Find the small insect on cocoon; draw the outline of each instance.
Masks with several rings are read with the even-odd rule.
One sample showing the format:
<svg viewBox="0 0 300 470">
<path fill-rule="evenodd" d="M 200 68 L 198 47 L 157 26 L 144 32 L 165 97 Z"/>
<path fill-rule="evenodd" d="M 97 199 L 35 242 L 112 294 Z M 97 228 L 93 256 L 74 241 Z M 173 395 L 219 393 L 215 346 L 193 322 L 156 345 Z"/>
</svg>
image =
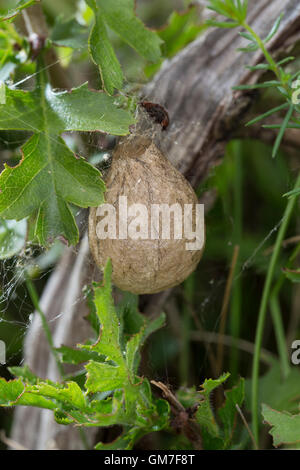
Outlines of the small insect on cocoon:
<svg viewBox="0 0 300 470">
<path fill-rule="evenodd" d="M 149 137 L 135 134 L 121 140 L 113 154 L 112 163 L 106 179 L 105 203 L 97 208 L 90 208 L 89 225 L 89 238 L 90 248 L 96 263 L 102 269 L 110 257 L 112 262 L 112 279 L 115 285 L 123 290 L 138 294 L 153 294 L 180 284 L 196 267 L 202 255 L 205 240 L 204 207 L 200 204 L 194 191 L 183 175 L 179 173 Z"/>
</svg>

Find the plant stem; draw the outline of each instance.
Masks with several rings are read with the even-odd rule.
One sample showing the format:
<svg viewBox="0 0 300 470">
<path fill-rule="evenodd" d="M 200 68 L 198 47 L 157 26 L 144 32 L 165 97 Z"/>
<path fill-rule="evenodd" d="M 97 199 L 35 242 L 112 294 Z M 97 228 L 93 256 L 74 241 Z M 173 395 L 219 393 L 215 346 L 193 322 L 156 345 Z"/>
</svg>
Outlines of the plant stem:
<svg viewBox="0 0 300 470">
<path fill-rule="evenodd" d="M 242 26 L 254 37 L 258 45 L 265 57 L 267 61 L 270 66 L 270 68 L 275 74 L 278 80 L 282 85 L 288 91 L 289 88 L 285 82 L 283 82 L 281 77 L 280 70 L 275 61 L 271 55 L 268 51 L 263 41 L 256 33 L 251 27 L 249 24 L 244 21 L 241 25 Z"/>
<path fill-rule="evenodd" d="M 241 141 L 233 141 L 230 148 L 232 150 L 234 163 L 234 180 L 233 197 L 234 217 L 233 240 L 234 245 L 241 245 L 242 229 L 243 196 L 242 191 L 243 183 L 241 153 Z M 239 275 L 234 281 L 232 289 L 232 295 L 230 317 L 230 331 L 233 338 L 237 340 L 240 336 L 241 316 L 242 292 L 242 283 L 241 278 Z M 231 380 L 233 383 L 236 381 L 238 374 L 239 354 L 239 350 L 234 341 L 231 351 L 230 358 L 230 364 Z M 241 263 L 239 258 L 236 265 L 236 271 L 239 271 Z"/>
<path fill-rule="evenodd" d="M 272 294 L 270 300 L 270 307 L 271 313 L 273 320 L 278 349 L 281 365 L 281 367 L 284 378 L 287 378 L 291 370 L 288 358 L 288 354 L 286 344 L 285 335 L 280 307 L 278 296 L 276 294 Z"/>
<path fill-rule="evenodd" d="M 278 259 L 280 253 L 281 245 L 284 239 L 285 235 L 296 201 L 296 196 L 289 199 L 286 207 L 281 225 L 277 236 L 276 241 L 268 269 L 267 276 L 265 282 L 260 306 L 256 331 L 255 348 L 252 371 L 252 393 L 251 404 L 253 424 L 253 431 L 256 442 L 258 443 L 259 437 L 259 420 L 258 399 L 260 352 L 261 351 L 264 327 L 268 304 L 275 270 Z M 294 189 L 297 189 L 300 185 L 300 172 L 299 174 Z"/>
<path fill-rule="evenodd" d="M 274 326 L 280 358 L 282 372 L 285 378 L 287 377 L 291 369 L 290 364 L 288 359 L 287 348 L 281 313 L 280 309 L 279 298 L 279 293 L 286 279 L 285 275 L 282 272 L 271 293 L 270 307 L 273 320 Z M 287 263 L 287 267 L 290 267 L 295 259 L 298 255 L 300 251 L 300 244 L 298 244 L 294 250 Z"/>
<path fill-rule="evenodd" d="M 35 309 L 38 313 L 41 319 L 43 329 L 50 349 L 55 359 L 61 378 L 64 378 L 64 371 L 61 363 L 59 359 L 59 356 L 55 348 L 51 332 L 46 318 L 43 312 L 40 307 L 39 301 L 38 294 L 34 285 L 31 279 L 26 274 L 26 285 L 32 302 Z"/>
<path fill-rule="evenodd" d="M 230 269 L 227 281 L 222 305 L 219 332 L 220 335 L 224 335 L 226 326 L 227 315 L 231 292 L 235 269 L 239 254 L 239 246 L 235 246 L 234 249 Z M 223 365 L 223 356 L 224 346 L 222 342 L 219 342 L 217 349 L 217 357 L 216 368 L 218 376 L 221 373 Z"/>
<path fill-rule="evenodd" d="M 180 365 L 179 369 L 180 371 L 181 383 L 186 385 L 188 384 L 190 364 L 190 342 L 191 320 L 190 305 L 193 305 L 193 297 L 194 291 L 195 277 L 193 273 L 184 283 L 184 300 L 182 322 L 182 347 L 180 357 Z"/>
</svg>

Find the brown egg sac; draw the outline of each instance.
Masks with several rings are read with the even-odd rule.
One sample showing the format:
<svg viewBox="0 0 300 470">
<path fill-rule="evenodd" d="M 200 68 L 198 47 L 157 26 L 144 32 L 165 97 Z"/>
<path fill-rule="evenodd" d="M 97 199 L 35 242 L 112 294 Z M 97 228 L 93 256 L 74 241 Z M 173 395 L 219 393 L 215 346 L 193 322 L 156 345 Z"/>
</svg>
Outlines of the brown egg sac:
<svg viewBox="0 0 300 470">
<path fill-rule="evenodd" d="M 186 249 L 196 240 L 189 235 L 187 239 L 184 223 L 189 220 L 189 227 L 195 231 L 198 200 L 194 191 L 183 175 L 179 173 L 157 147 L 150 138 L 136 135 L 124 139 L 119 143 L 113 155 L 112 164 L 106 179 L 105 205 L 90 209 L 89 224 L 89 242 L 91 251 L 97 265 L 103 269 L 108 259 L 111 258 L 113 271 L 112 276 L 113 283 L 121 289 L 137 294 L 153 294 L 180 284 L 196 267 L 202 255 L 204 242 L 204 221 L 201 217 L 202 244 L 197 243 L 197 249 Z M 174 212 L 168 210 L 157 219 L 153 216 L 161 213 L 157 206 L 168 208 L 175 204 Z M 191 212 L 184 212 L 188 203 Z M 164 222 L 169 232 L 163 228 Z"/>
</svg>

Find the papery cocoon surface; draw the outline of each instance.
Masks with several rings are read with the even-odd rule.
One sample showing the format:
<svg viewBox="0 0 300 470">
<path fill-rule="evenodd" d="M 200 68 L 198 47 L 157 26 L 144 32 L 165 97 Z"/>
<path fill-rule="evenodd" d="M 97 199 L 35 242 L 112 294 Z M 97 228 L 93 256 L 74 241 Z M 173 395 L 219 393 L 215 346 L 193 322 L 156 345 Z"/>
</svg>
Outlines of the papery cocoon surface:
<svg viewBox="0 0 300 470">
<path fill-rule="evenodd" d="M 202 255 L 204 242 L 204 223 L 203 208 L 198 203 L 197 196 L 188 182 L 174 167 L 149 137 L 135 135 L 124 139 L 119 143 L 113 155 L 112 164 L 106 179 L 105 205 L 90 209 L 89 224 L 89 243 L 95 261 L 100 268 L 104 267 L 108 259 L 111 258 L 113 270 L 112 281 L 120 289 L 138 294 L 147 294 L 156 293 L 179 284 L 195 269 Z M 199 235 L 195 243 L 195 233 Z"/>
</svg>

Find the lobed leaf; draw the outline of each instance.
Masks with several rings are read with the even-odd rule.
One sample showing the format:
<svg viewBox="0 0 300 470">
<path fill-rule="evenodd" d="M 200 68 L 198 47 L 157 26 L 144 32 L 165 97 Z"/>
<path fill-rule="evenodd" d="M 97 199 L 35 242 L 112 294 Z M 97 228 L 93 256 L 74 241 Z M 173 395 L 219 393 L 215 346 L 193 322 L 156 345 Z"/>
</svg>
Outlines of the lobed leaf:
<svg viewBox="0 0 300 470">
<path fill-rule="evenodd" d="M 262 407 L 262 414 L 265 421 L 273 428 L 269 431 L 273 438 L 273 443 L 275 447 L 284 444 L 296 444 L 300 443 L 300 414 L 294 415 L 284 411 L 278 411 L 273 409 L 267 405 L 263 404 Z"/>
</svg>

